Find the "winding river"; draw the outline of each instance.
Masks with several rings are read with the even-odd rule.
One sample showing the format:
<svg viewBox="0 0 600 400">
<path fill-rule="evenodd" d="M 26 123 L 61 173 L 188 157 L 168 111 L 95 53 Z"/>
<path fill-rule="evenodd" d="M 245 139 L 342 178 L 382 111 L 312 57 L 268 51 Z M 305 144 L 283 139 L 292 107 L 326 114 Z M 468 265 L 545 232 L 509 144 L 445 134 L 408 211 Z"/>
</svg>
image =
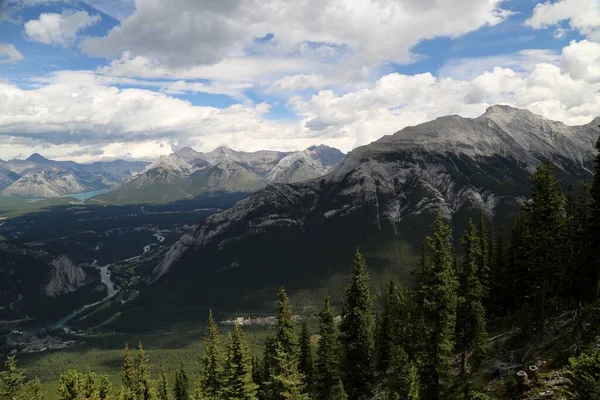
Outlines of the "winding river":
<svg viewBox="0 0 600 400">
<path fill-rule="evenodd" d="M 61 329 L 67 323 L 85 311 L 107 301 L 113 297 L 119 292 L 119 288 L 114 283 L 111 279 L 112 275 L 109 268 L 115 265 L 114 263 L 103 266 L 96 266 L 96 259 L 91 266 L 99 270 L 101 281 L 107 288 L 107 295 L 102 300 L 86 305 L 75 310 L 49 327 L 50 330 L 54 330 Z M 164 241 L 165 237 L 155 232 L 154 236 L 157 241 L 144 246 L 143 254 L 123 260 L 127 262 L 139 259 L 145 255 L 149 251 L 151 247 L 155 246 Z"/>
</svg>

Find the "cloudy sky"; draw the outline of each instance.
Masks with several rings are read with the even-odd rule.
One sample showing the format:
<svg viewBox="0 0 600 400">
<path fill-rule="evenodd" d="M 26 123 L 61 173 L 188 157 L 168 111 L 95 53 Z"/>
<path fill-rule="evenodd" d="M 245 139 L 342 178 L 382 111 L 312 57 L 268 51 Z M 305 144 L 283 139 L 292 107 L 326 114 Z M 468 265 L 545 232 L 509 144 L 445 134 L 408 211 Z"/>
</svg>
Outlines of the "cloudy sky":
<svg viewBox="0 0 600 400">
<path fill-rule="evenodd" d="M 472 118 L 483 113 L 488 105 L 498 103 L 516 106 L 571 125 L 584 124 L 600 114 L 600 0 L 558 0 L 543 2 L 527 0 L 0 0 L 0 158 L 26 157 L 34 151 L 52 158 L 88 161 L 121 157 L 150 159 L 186 145 L 205 152 L 221 145 L 248 151 L 263 149 L 292 150 L 322 143 L 347 151 L 407 126 L 452 113 Z"/>
</svg>

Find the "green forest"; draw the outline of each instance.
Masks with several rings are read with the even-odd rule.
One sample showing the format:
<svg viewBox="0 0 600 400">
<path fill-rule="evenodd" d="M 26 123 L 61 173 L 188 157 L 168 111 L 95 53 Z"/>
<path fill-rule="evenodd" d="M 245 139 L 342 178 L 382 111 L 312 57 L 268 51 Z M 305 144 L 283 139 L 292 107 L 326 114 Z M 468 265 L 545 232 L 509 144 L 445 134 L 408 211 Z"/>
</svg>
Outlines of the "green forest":
<svg viewBox="0 0 600 400">
<path fill-rule="evenodd" d="M 234 399 L 238 400 L 445 399 L 468 400 L 534 398 L 600 399 L 600 354 L 597 310 L 600 284 L 600 154 L 597 158 L 594 179 L 564 191 L 552 164 L 544 163 L 531 175 L 532 193 L 518 214 L 513 217 L 508 231 L 492 226 L 482 211 L 479 221 L 468 221 L 466 232 L 453 233 L 445 217 L 440 211 L 421 247 L 421 259 L 412 288 L 390 280 L 384 298 L 374 298 L 367 262 L 357 249 L 342 310 L 334 310 L 326 295 L 315 327 L 296 315 L 284 288 L 278 294 L 275 325 L 259 358 L 253 355 L 240 325 L 222 336 L 211 312 L 204 338 L 203 354 L 198 354 L 198 375 L 189 376 L 183 361 L 177 366 L 152 365 L 140 342 L 135 352 L 125 345 L 119 385 L 113 385 L 108 377 L 91 371 L 67 370 L 58 378 L 56 397 L 62 400 L 168 400 Z M 50 398 L 38 380 L 19 368 L 15 356 L 9 356 L 0 377 L 0 397 L 8 400 Z"/>
</svg>

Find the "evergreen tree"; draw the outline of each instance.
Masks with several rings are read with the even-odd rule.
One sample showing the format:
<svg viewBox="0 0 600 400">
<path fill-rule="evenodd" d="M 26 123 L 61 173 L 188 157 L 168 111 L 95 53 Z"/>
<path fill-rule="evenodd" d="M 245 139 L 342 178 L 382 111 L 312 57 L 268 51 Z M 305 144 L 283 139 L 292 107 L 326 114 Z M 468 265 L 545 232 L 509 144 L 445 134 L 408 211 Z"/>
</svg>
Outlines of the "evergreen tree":
<svg viewBox="0 0 600 400">
<path fill-rule="evenodd" d="M 319 339 L 317 353 L 317 358 L 315 368 L 315 400 L 332 400 L 335 386 L 340 382 L 339 365 L 339 346 L 338 339 L 334 322 L 334 313 L 330 303 L 329 297 L 325 295 L 324 307 L 319 316 Z"/>
<path fill-rule="evenodd" d="M 5 370 L 0 372 L 0 381 L 2 384 L 2 398 L 4 399 L 11 400 L 21 398 L 25 389 L 26 381 L 25 373 L 17 367 L 17 362 L 15 356 L 8 356 L 4 364 Z"/>
<path fill-rule="evenodd" d="M 31 386 L 31 400 L 44 400 L 45 398 L 45 394 L 42 390 L 41 387 L 41 383 L 39 379 L 40 378 L 36 378 L 32 381 Z"/>
<path fill-rule="evenodd" d="M 173 390 L 174 396 L 174 400 L 189 400 L 189 382 L 188 377 L 185 371 L 183 361 L 180 361 L 180 369 L 175 374 L 175 382 Z"/>
<path fill-rule="evenodd" d="M 479 230 L 477 238 L 479 247 L 480 250 L 476 256 L 477 274 L 478 274 L 482 289 L 482 293 L 485 302 L 490 292 L 490 266 L 489 261 L 490 255 L 487 229 L 486 225 L 484 212 L 482 210 L 480 213 Z"/>
<path fill-rule="evenodd" d="M 440 212 L 433 225 L 433 236 L 425 238 L 429 255 L 418 282 L 418 294 L 421 299 L 421 307 L 422 319 L 427 322 L 422 326 L 424 339 L 423 370 L 423 376 L 429 382 L 426 398 L 434 400 L 442 398 L 444 391 L 451 385 L 451 377 L 456 319 L 456 312 L 458 301 L 457 291 L 458 287 L 456 272 L 452 266 L 452 237 L 450 228 Z"/>
<path fill-rule="evenodd" d="M 162 371 L 160 377 L 160 379 L 158 383 L 157 394 L 158 400 L 170 400 L 169 390 L 166 376 L 164 371 Z"/>
<path fill-rule="evenodd" d="M 128 398 L 134 394 L 137 380 L 136 373 L 136 369 L 133 358 L 131 357 L 128 345 L 127 343 L 124 350 L 123 363 L 121 374 L 121 378 L 124 388 L 125 394 L 125 398 Z"/>
<path fill-rule="evenodd" d="M 462 265 L 459 274 L 459 304 L 457 314 L 457 338 L 456 347 L 461 353 L 461 375 L 466 375 L 468 368 L 469 353 L 474 350 L 481 355 L 486 351 L 487 336 L 485 314 L 485 310 L 483 305 L 484 291 L 483 286 L 480 280 L 478 261 L 482 255 L 482 250 L 480 246 L 482 233 L 480 232 L 478 237 L 475 226 L 471 220 L 469 220 L 467 232 L 463 235 L 461 242 L 465 249 Z"/>
<path fill-rule="evenodd" d="M 250 359 L 249 350 L 240 326 L 236 324 L 233 333 L 230 337 L 228 348 L 228 353 L 226 365 L 226 373 L 227 381 L 224 389 L 225 393 L 225 398 L 229 400 L 253 400 L 257 399 L 257 385 L 253 382 L 251 358 Z"/>
<path fill-rule="evenodd" d="M 275 370 L 277 341 L 275 337 L 267 337 L 265 341 L 265 347 L 263 355 L 263 360 L 261 371 L 261 380 L 259 397 L 263 400 L 268 400 L 274 397 L 273 390 L 274 383 L 272 379 Z"/>
<path fill-rule="evenodd" d="M 83 378 L 76 370 L 70 370 L 60 375 L 58 383 L 58 394 L 60 400 L 80 400 L 83 398 L 84 390 L 84 385 L 85 383 Z"/>
<path fill-rule="evenodd" d="M 540 339 L 545 333 L 545 324 L 550 306 L 558 309 L 558 299 L 554 294 L 560 292 L 558 285 L 564 274 L 562 259 L 564 255 L 565 200 L 561 190 L 560 183 L 556 177 L 554 167 L 547 161 L 535 171 L 531 178 L 533 185 L 532 198 L 525 208 L 526 216 L 530 231 L 528 259 L 535 283 L 534 291 L 535 295 L 533 306 L 535 310 L 534 317 L 538 335 Z"/>
<path fill-rule="evenodd" d="M 201 362 L 202 366 L 200 380 L 203 394 L 207 400 L 215 400 L 221 397 L 220 393 L 224 384 L 224 375 L 223 366 L 224 358 L 220 346 L 220 342 L 218 330 L 216 322 L 211 311 L 209 311 L 208 325 L 208 329 L 204 339 L 205 346 L 205 352 Z"/>
<path fill-rule="evenodd" d="M 305 320 L 302 325 L 302 329 L 301 333 L 300 342 L 299 371 L 303 374 L 304 378 L 304 384 L 306 389 L 308 393 L 313 393 L 313 375 L 314 371 L 312 350 L 311 340 L 311 336 L 309 332 L 307 324 Z"/>
<path fill-rule="evenodd" d="M 298 340 L 295 331 L 295 325 L 291 306 L 287 295 L 283 287 L 279 292 L 278 297 L 276 335 L 274 342 L 270 343 L 271 347 L 269 350 L 270 354 L 266 355 L 266 362 L 270 364 L 267 373 L 267 378 L 264 383 L 265 390 L 264 391 L 266 398 L 270 400 L 301 400 L 309 398 L 304 392 L 304 376 L 298 371 Z"/>
<path fill-rule="evenodd" d="M 343 384 L 341 380 L 338 380 L 334 386 L 333 386 L 331 395 L 330 400 L 348 400 L 348 396 L 345 391 L 344 388 Z"/>
<path fill-rule="evenodd" d="M 372 298 L 370 288 L 370 280 L 365 259 L 357 249 L 354 264 L 354 270 L 352 279 L 346 290 L 346 300 L 342 315 L 341 331 L 342 333 L 341 340 L 344 352 L 344 387 L 349 397 L 353 399 L 360 399 L 367 398 L 371 393 L 374 380 L 374 321 L 372 311 Z"/>
<path fill-rule="evenodd" d="M 147 400 L 151 399 L 152 395 L 152 387 L 150 379 L 150 365 L 148 360 L 145 354 L 141 341 L 138 345 L 137 358 L 137 365 L 135 377 L 135 388 L 134 392 L 137 400 Z"/>
<path fill-rule="evenodd" d="M 390 367 L 392 357 L 393 357 L 399 334 L 398 329 L 399 328 L 398 313 L 400 306 L 398 303 L 398 291 L 393 281 L 389 281 L 384 300 L 384 307 L 380 322 L 377 323 L 377 371 L 381 374 L 386 374 Z"/>
<path fill-rule="evenodd" d="M 598 138 L 595 147 L 597 151 L 595 162 L 594 176 L 591 191 L 592 204 L 591 215 L 591 219 L 589 229 L 590 231 L 589 236 L 591 239 L 589 256 L 590 268 L 591 273 L 588 279 L 590 293 L 588 294 L 590 302 L 598 299 L 600 295 L 600 138 Z"/>
</svg>

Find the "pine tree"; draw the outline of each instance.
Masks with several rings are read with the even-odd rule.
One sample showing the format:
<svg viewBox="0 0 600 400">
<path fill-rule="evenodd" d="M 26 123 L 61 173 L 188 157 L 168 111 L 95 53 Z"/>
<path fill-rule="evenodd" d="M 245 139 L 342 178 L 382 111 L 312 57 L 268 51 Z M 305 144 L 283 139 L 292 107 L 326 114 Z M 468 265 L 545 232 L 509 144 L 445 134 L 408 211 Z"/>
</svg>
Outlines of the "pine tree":
<svg viewBox="0 0 600 400">
<path fill-rule="evenodd" d="M 477 272 L 482 288 L 482 292 L 485 302 L 490 292 L 490 268 L 489 259 L 490 255 L 489 248 L 488 236 L 484 213 L 481 210 L 480 215 L 478 238 L 477 236 L 480 252 L 476 255 Z"/>
<path fill-rule="evenodd" d="M 398 300 L 398 290 L 393 281 L 389 281 L 387 290 L 384 301 L 384 307 L 380 323 L 378 320 L 377 351 L 377 371 L 381 374 L 386 374 L 390 368 L 391 360 L 394 355 L 395 347 L 397 346 L 398 336 L 400 335 L 399 328 L 398 312 L 400 308 Z"/>
<path fill-rule="evenodd" d="M 4 364 L 5 370 L 0 373 L 0 381 L 2 384 L 3 398 L 10 400 L 22 397 L 26 382 L 25 374 L 17 366 L 17 361 L 15 356 L 8 356 Z"/>
<path fill-rule="evenodd" d="M 531 235 L 529 239 L 529 253 L 528 262 L 533 273 L 535 298 L 533 306 L 536 311 L 534 317 L 538 335 L 541 339 L 545 333 L 545 323 L 548 316 L 548 311 L 552 304 L 556 310 L 558 300 L 554 294 L 559 292 L 558 284 L 564 273 L 564 266 L 562 260 L 564 256 L 564 237 L 565 219 L 564 212 L 565 200 L 561 190 L 560 183 L 556 177 L 553 165 L 547 161 L 535 171 L 531 178 L 533 185 L 532 198 L 525 208 L 525 212 Z"/>
<path fill-rule="evenodd" d="M 134 392 L 138 400 L 149 400 L 152 396 L 152 387 L 150 379 L 150 365 L 148 360 L 145 354 L 141 341 L 138 345 L 137 354 L 137 365 L 135 377 L 136 378 L 135 383 L 136 381 Z"/>
<path fill-rule="evenodd" d="M 211 400 L 219 399 L 224 382 L 224 373 L 223 369 L 224 357 L 222 353 L 217 325 L 214 319 L 212 311 L 209 311 L 208 325 L 208 329 L 204 339 L 205 346 L 205 352 L 201 362 L 202 366 L 201 374 L 200 378 L 202 391 L 206 399 Z"/>
<path fill-rule="evenodd" d="M 128 344 L 126 344 L 124 349 L 123 364 L 121 374 L 121 378 L 124 388 L 125 394 L 125 398 L 128 398 L 134 394 L 137 380 L 136 373 L 137 375 L 135 365 L 133 359 L 130 354 Z"/>
<path fill-rule="evenodd" d="M 344 388 L 343 384 L 341 380 L 338 380 L 334 386 L 333 386 L 331 395 L 330 400 L 348 400 L 348 396 L 345 391 Z"/>
<path fill-rule="evenodd" d="M 592 200 L 591 219 L 589 229 L 590 231 L 589 236 L 591 239 L 589 255 L 589 259 L 591 266 L 590 270 L 591 274 L 588 279 L 590 292 L 588 296 L 590 301 L 596 301 L 600 296 L 600 138 L 598 138 L 595 147 L 597 151 L 595 162 L 594 176 L 592 186 L 590 191 Z"/>
<path fill-rule="evenodd" d="M 84 394 L 84 387 L 85 383 L 83 378 L 76 370 L 70 370 L 60 375 L 58 383 L 58 394 L 60 400 L 79 400 L 83 398 Z"/>
<path fill-rule="evenodd" d="M 31 386 L 31 400 L 44 400 L 45 398 L 45 394 L 42 390 L 41 387 L 41 383 L 39 379 L 40 378 L 36 378 L 32 381 Z"/>
<path fill-rule="evenodd" d="M 304 378 L 298 369 L 298 340 L 295 331 L 295 325 L 291 306 L 287 295 L 283 287 L 279 292 L 278 297 L 276 335 L 274 342 L 271 343 L 272 347 L 266 361 L 271 364 L 267 373 L 267 378 L 264 383 L 265 388 L 264 393 L 269 400 L 301 400 L 309 398 L 304 392 Z"/>
<path fill-rule="evenodd" d="M 314 369 L 313 361 L 311 340 L 311 336 L 309 332 L 307 324 L 305 320 L 302 325 L 302 329 L 301 333 L 300 342 L 299 371 L 303 374 L 304 378 L 304 385 L 308 393 L 313 393 L 313 383 L 314 375 L 313 367 Z"/>
<path fill-rule="evenodd" d="M 175 374 L 175 382 L 173 390 L 174 396 L 174 400 L 189 400 L 189 381 L 186 373 L 184 367 L 183 361 L 180 361 L 180 369 Z"/>
<path fill-rule="evenodd" d="M 456 347 L 461 353 L 461 375 L 466 375 L 468 368 L 469 353 L 474 350 L 481 356 L 486 350 L 487 336 L 485 314 L 485 309 L 483 305 L 484 291 L 480 278 L 478 261 L 482 255 L 481 242 L 481 231 L 478 238 L 475 226 L 471 220 L 469 220 L 467 232 L 463 235 L 461 242 L 465 250 L 461 269 L 459 275 L 459 304 L 457 314 L 457 340 Z"/>
<path fill-rule="evenodd" d="M 257 385 L 253 382 L 251 358 L 250 359 L 249 350 L 240 326 L 236 324 L 233 333 L 230 337 L 228 348 L 228 353 L 226 365 L 226 373 L 227 381 L 224 388 L 225 394 L 224 398 L 231 400 L 253 400 L 257 399 Z"/>
<path fill-rule="evenodd" d="M 418 282 L 418 295 L 421 299 L 421 311 L 424 322 L 422 336 L 424 335 L 423 376 L 430 383 L 427 388 L 428 392 L 426 398 L 434 400 L 442 398 L 444 391 L 451 385 L 451 377 L 458 298 L 457 294 L 458 284 L 456 273 L 452 266 L 452 236 L 450 228 L 440 212 L 433 225 L 433 236 L 425 239 L 429 255 Z"/>
<path fill-rule="evenodd" d="M 319 334 L 320 338 L 318 344 L 316 365 L 315 366 L 315 399 L 320 400 L 332 400 L 334 388 L 340 379 L 339 368 L 339 346 L 338 339 L 334 322 L 334 313 L 329 300 L 329 296 L 325 296 L 324 307 L 319 316 Z"/>
<path fill-rule="evenodd" d="M 170 400 L 169 390 L 166 376 L 164 370 L 161 373 L 159 382 L 158 383 L 157 394 L 158 400 Z"/>
<path fill-rule="evenodd" d="M 342 315 L 341 332 L 342 332 L 341 341 L 344 352 L 344 385 L 346 392 L 350 398 L 355 399 L 367 398 L 371 393 L 374 380 L 374 321 L 372 311 L 372 298 L 370 290 L 370 281 L 366 261 L 357 249 L 354 264 L 354 270 L 352 279 L 346 290 L 346 300 Z"/>
<path fill-rule="evenodd" d="M 274 385 L 272 378 L 274 374 L 276 365 L 276 356 L 277 340 L 273 337 L 267 337 L 265 341 L 265 346 L 263 354 L 263 359 L 262 361 L 260 390 L 259 397 L 263 400 L 271 400 L 276 395 L 273 393 Z"/>
</svg>

